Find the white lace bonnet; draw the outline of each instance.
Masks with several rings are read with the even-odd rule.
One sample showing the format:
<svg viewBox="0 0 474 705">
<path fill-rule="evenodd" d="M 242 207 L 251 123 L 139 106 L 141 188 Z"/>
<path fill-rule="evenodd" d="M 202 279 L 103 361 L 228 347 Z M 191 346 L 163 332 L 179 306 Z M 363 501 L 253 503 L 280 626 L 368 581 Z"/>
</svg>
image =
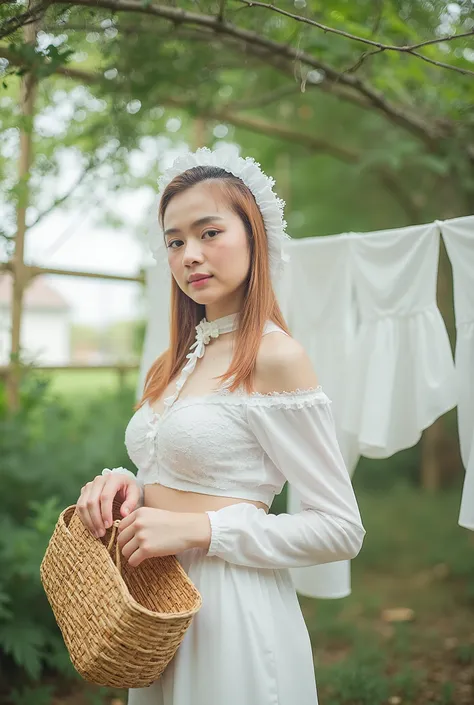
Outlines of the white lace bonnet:
<svg viewBox="0 0 474 705">
<path fill-rule="evenodd" d="M 193 153 L 189 152 L 176 158 L 172 166 L 165 171 L 158 181 L 158 209 L 154 209 L 154 220 L 152 229 L 151 248 L 153 256 L 159 266 L 169 269 L 163 231 L 158 221 L 157 215 L 162 195 L 169 183 L 178 175 L 195 166 L 210 166 L 219 167 L 241 179 L 252 193 L 261 212 L 267 234 L 270 270 L 273 283 L 277 282 L 284 269 L 284 266 L 290 259 L 287 247 L 291 238 L 286 232 L 286 223 L 283 212 L 285 202 L 277 196 L 273 190 L 274 179 L 264 174 L 259 165 L 252 157 L 243 158 L 228 150 L 222 149 L 211 150 L 204 147 Z"/>
</svg>

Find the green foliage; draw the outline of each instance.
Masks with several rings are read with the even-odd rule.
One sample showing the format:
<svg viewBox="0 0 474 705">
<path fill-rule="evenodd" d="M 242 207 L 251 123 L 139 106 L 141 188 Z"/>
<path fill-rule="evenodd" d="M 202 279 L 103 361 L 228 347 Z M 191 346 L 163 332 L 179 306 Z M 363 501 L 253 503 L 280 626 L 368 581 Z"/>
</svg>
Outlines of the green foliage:
<svg viewBox="0 0 474 705">
<path fill-rule="evenodd" d="M 51 705 L 55 687 L 44 685 L 42 686 L 15 688 L 10 694 L 9 698 L 12 705 L 30 705 L 34 702 L 37 705 Z"/>
<path fill-rule="evenodd" d="M 423 672 L 412 667 L 412 665 L 408 664 L 403 667 L 391 679 L 391 691 L 403 699 L 402 701 L 412 702 L 420 690 L 422 678 L 426 677 Z"/>
<path fill-rule="evenodd" d="M 398 697 L 405 703 L 462 704 L 471 702 L 462 676 L 473 662 L 474 645 L 470 617 L 472 606 L 468 596 L 470 583 L 474 578 L 474 566 L 472 560 L 472 535 L 457 526 L 460 492 L 452 490 L 434 496 L 405 485 L 384 495 L 357 489 L 362 515 L 367 532 L 361 553 L 352 564 L 352 595 L 345 600 L 321 601 L 300 598 L 315 652 L 317 678 L 321 702 L 333 705 L 382 705 Z M 385 609 L 405 606 L 413 610 L 414 621 L 389 623 L 382 618 Z M 454 634 L 456 639 L 448 651 L 447 645 Z"/>
<path fill-rule="evenodd" d="M 9 672 L 9 682 L 21 682 L 26 677 L 34 682 L 47 670 L 52 670 L 70 678 L 74 672 L 41 584 L 39 572 L 40 564 L 60 512 L 67 506 L 76 502 L 82 485 L 107 466 L 130 466 L 123 443 L 124 428 L 133 406 L 133 390 L 105 393 L 83 406 L 74 407 L 53 397 L 43 379 L 31 374 L 26 377 L 22 390 L 22 406 L 18 413 L 9 415 L 3 403 L 0 412 L 0 492 L 3 499 L 0 521 L 0 674 Z M 21 691 L 17 692 L 18 703 L 28 696 Z"/>
<path fill-rule="evenodd" d="M 440 492 L 431 496 L 403 482 L 396 483 L 385 493 L 359 489 L 359 482 L 356 471 L 353 484 L 360 499 L 361 510 L 367 532 L 363 550 L 363 565 L 365 570 L 372 570 L 389 575 L 396 569 L 398 575 L 410 576 L 414 571 L 442 564 L 447 566 L 449 575 L 459 579 L 470 579 L 474 578 L 472 561 L 467 558 L 471 550 L 469 543 L 470 533 L 460 528 L 457 523 L 459 513 L 460 489 Z M 415 552 L 411 546 L 415 535 L 418 548 Z M 387 461 L 379 461 L 379 472 L 383 472 L 383 467 Z M 442 522 L 433 519 L 442 515 L 446 519 Z M 382 533 L 386 533 L 383 542 L 377 539 Z M 359 559 L 355 564 L 355 571 L 361 564 Z M 393 531 L 386 531 L 387 526 L 393 527 Z M 453 546 L 457 547 L 456 551 L 451 550 Z"/>
<path fill-rule="evenodd" d="M 438 701 L 437 701 L 435 705 L 454 705 L 455 702 L 454 697 L 454 691 L 455 687 L 452 682 L 446 682 L 442 684 L 440 697 Z"/>
<path fill-rule="evenodd" d="M 28 66 L 41 79 L 36 108 L 35 155 L 31 181 L 31 202 L 40 213 L 55 204 L 47 194 L 63 193 L 57 180 L 60 160 L 66 152 L 76 157 L 84 178 L 66 201 L 70 206 L 95 201 L 98 179 L 106 179 L 106 190 L 99 201 L 102 219 L 113 222 L 118 216 L 107 208 L 106 193 L 145 185 L 154 189 L 165 149 L 186 142 L 195 147 L 194 117 L 201 116 L 206 122 L 205 142 L 210 146 L 220 139 L 235 140 L 277 178 L 277 186 L 287 201 L 291 236 L 303 237 L 353 230 L 369 230 L 471 213 L 474 182 L 472 158 L 474 82 L 471 77 L 435 66 L 409 54 L 387 50 L 370 55 L 376 48 L 317 28 L 261 7 L 245 7 L 233 0 L 224 7 L 230 32 L 215 31 L 183 21 L 175 24 L 161 16 L 78 7 L 71 3 L 47 8 L 36 51 L 24 44 L 20 31 L 4 39 L 11 61 L 5 71 L 7 86 L 3 94 L 15 100 L 0 112 L 1 125 L 12 140 L 12 125 L 18 126 L 18 74 Z M 420 43 L 443 34 L 459 34 L 473 30 L 472 14 L 466 2 L 448 6 L 440 2 L 330 2 L 308 1 L 299 8 L 287 1 L 278 7 L 367 40 L 401 46 Z M 430 59 L 473 71 L 472 36 L 421 47 L 419 52 Z M 15 181 L 17 152 L 0 157 L 0 177 L 8 202 L 2 234 L 11 236 L 15 233 L 14 208 L 20 195 Z M 261 49 L 260 40 L 283 43 L 309 57 L 308 61 L 285 60 Z M 179 9 L 212 18 L 217 10 L 215 2 L 186 0 Z M 0 5 L 0 27 L 19 10 L 17 3 Z M 43 118 L 57 119 L 59 127 L 50 133 L 40 125 Z M 252 41 L 237 40 L 232 31 L 251 32 Z M 75 81 L 53 72 L 70 67 Z M 131 168 L 139 156 L 141 167 Z M 66 103 L 72 110 L 60 111 Z"/>
</svg>

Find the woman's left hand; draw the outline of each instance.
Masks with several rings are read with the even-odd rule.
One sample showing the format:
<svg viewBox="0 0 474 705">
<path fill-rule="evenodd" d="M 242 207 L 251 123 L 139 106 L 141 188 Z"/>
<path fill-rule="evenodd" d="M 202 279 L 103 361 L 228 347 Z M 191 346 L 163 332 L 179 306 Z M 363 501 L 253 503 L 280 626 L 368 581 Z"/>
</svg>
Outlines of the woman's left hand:
<svg viewBox="0 0 474 705">
<path fill-rule="evenodd" d="M 141 507 L 122 520 L 118 528 L 119 533 L 118 544 L 123 555 L 132 567 L 136 567 L 144 560 L 152 557 L 172 555 L 193 547 L 205 547 L 210 541 L 210 524 L 206 514 L 181 513 L 147 507 Z"/>
</svg>

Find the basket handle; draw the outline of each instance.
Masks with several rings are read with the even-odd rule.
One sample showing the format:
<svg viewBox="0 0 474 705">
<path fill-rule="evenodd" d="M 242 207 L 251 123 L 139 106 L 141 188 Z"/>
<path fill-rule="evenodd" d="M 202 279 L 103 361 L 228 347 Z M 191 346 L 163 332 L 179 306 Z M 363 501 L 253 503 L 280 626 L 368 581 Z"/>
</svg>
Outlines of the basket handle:
<svg viewBox="0 0 474 705">
<path fill-rule="evenodd" d="M 111 554 L 111 550 L 117 531 L 118 527 L 122 520 L 115 520 L 113 523 L 111 536 L 107 549 Z M 120 573 L 121 571 L 121 565 L 120 550 L 117 541 L 116 546 L 115 559 L 115 563 Z"/>
</svg>

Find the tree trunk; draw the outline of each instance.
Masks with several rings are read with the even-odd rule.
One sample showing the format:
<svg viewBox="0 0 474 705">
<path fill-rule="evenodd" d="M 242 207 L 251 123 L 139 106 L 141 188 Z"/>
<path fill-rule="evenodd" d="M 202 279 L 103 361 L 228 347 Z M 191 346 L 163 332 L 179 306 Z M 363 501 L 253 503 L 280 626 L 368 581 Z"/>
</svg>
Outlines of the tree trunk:
<svg viewBox="0 0 474 705">
<path fill-rule="evenodd" d="M 24 251 L 26 228 L 26 214 L 29 198 L 29 179 L 32 160 L 32 142 L 33 120 L 37 83 L 36 76 L 32 73 L 26 73 L 21 80 L 20 105 L 22 119 L 20 135 L 19 181 L 20 185 L 17 214 L 17 228 L 14 253 L 11 259 L 13 284 L 11 318 L 11 356 L 9 374 L 7 380 L 7 402 L 11 410 L 17 410 L 19 403 L 20 364 L 20 347 L 23 294 L 28 282 L 28 275 L 24 263 Z M 34 45 L 36 40 L 37 23 L 31 23 L 24 26 L 25 42 Z M 30 0 L 28 6 L 29 10 L 36 0 Z"/>
<path fill-rule="evenodd" d="M 458 450 L 459 440 L 457 436 L 448 433 L 446 427 L 446 417 L 444 416 L 436 420 L 432 426 L 423 431 L 420 476 L 422 488 L 430 492 L 438 491 L 444 483 L 452 484 L 454 476 L 463 472 L 462 464 Z M 455 325 L 452 270 L 443 240 L 441 238 L 437 286 L 437 303 L 447 328 L 452 350 L 454 353 L 456 331 Z"/>
</svg>

